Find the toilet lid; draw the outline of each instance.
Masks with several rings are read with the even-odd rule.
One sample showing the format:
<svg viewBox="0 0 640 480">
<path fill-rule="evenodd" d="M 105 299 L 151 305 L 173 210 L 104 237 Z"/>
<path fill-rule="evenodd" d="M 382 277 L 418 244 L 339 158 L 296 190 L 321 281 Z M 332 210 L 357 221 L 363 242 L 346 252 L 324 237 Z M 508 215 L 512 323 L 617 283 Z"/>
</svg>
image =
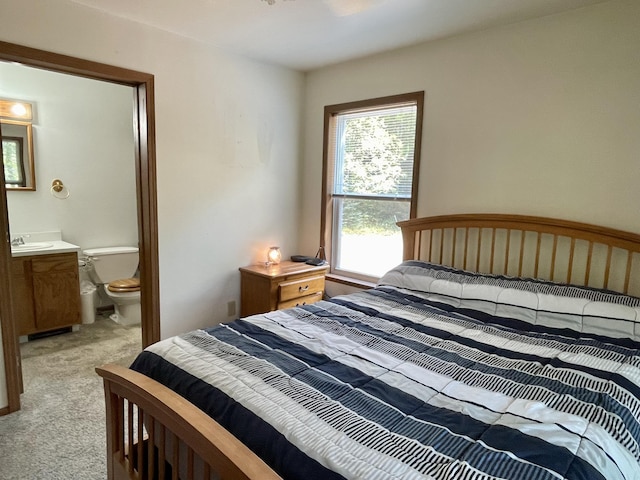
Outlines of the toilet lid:
<svg viewBox="0 0 640 480">
<path fill-rule="evenodd" d="M 121 279 L 110 282 L 108 286 L 108 290 L 114 292 L 134 292 L 140 290 L 140 283 L 139 278 L 129 278 L 125 279 Z"/>
</svg>

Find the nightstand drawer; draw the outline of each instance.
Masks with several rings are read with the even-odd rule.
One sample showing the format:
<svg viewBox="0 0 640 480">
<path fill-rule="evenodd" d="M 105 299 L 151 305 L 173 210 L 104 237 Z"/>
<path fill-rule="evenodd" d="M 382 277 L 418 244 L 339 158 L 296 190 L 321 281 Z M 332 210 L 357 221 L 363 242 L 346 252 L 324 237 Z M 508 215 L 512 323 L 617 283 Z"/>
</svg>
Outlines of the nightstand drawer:
<svg viewBox="0 0 640 480">
<path fill-rule="evenodd" d="M 312 295 L 309 295 L 291 300 L 286 301 L 278 303 L 277 309 L 284 309 L 311 304 L 321 300 L 323 296 L 323 292 L 319 292 Z"/>
<path fill-rule="evenodd" d="M 281 283 L 279 286 L 279 302 L 283 302 L 312 294 L 324 292 L 325 278 L 323 275 L 313 277 L 300 279 Z"/>
</svg>

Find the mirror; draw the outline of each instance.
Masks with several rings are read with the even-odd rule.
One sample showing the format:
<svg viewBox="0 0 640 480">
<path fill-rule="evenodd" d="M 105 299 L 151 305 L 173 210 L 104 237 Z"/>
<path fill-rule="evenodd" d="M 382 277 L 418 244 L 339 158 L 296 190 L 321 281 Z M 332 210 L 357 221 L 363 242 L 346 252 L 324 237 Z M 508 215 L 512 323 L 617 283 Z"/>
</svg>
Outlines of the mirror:
<svg viewBox="0 0 640 480">
<path fill-rule="evenodd" d="M 35 165 L 34 160 L 32 126 L 31 120 L 32 116 L 32 108 L 30 103 L 8 100 L 0 100 L 0 128 L 2 143 L 2 154 L 4 169 L 6 190 L 15 191 L 35 191 Z"/>
<path fill-rule="evenodd" d="M 2 132 L 2 150 L 5 178 L 5 185 L 8 190 L 22 190 L 35 191 L 35 177 L 32 141 L 32 125 L 28 122 L 21 122 L 6 120 L 0 121 L 0 128 Z"/>
</svg>

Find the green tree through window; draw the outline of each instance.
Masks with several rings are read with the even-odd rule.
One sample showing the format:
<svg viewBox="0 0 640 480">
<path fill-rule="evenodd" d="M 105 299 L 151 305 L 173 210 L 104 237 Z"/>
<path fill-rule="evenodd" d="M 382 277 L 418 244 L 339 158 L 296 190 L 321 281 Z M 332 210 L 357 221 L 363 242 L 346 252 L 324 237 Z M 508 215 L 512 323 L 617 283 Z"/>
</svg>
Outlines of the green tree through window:
<svg viewBox="0 0 640 480">
<path fill-rule="evenodd" d="M 327 245 L 333 272 L 368 280 L 374 279 L 401 261 L 402 242 L 396 222 L 410 218 L 415 207 L 414 190 L 417 182 L 416 139 L 421 116 L 422 93 L 410 98 L 403 97 L 397 102 L 382 102 L 364 106 L 351 104 L 327 107 L 329 118 L 324 118 L 329 128 L 325 144 L 327 204 L 323 210 L 328 218 L 323 219 L 323 241 Z M 376 265 L 371 258 L 379 259 Z M 382 250 L 385 258 L 379 258 Z"/>
<path fill-rule="evenodd" d="M 24 186 L 24 172 L 22 162 L 22 139 L 10 137 L 2 137 L 2 151 L 4 167 L 5 183 L 11 185 Z"/>
</svg>

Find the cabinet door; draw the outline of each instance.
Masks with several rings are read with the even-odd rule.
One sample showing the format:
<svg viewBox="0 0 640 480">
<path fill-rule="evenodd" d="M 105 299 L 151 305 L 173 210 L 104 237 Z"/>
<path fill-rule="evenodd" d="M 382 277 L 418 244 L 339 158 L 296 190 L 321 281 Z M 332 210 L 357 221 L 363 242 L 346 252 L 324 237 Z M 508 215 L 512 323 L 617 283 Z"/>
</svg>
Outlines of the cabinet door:
<svg viewBox="0 0 640 480">
<path fill-rule="evenodd" d="M 34 312 L 32 283 L 31 276 L 31 265 L 30 260 L 24 260 L 21 258 L 13 258 L 11 263 L 12 267 L 12 297 L 14 317 L 16 321 L 18 333 L 21 336 L 33 333 L 37 330 Z"/>
<path fill-rule="evenodd" d="M 81 323 L 81 311 L 79 287 L 79 277 L 77 267 L 77 256 L 73 254 L 60 254 L 33 258 L 32 263 L 34 304 L 36 320 L 38 330 L 46 330 Z"/>
<path fill-rule="evenodd" d="M 276 299 L 275 289 L 277 284 L 270 279 L 251 274 L 252 273 L 241 272 L 241 302 L 240 315 L 243 317 L 259 313 L 267 312 L 276 308 Z"/>
</svg>

